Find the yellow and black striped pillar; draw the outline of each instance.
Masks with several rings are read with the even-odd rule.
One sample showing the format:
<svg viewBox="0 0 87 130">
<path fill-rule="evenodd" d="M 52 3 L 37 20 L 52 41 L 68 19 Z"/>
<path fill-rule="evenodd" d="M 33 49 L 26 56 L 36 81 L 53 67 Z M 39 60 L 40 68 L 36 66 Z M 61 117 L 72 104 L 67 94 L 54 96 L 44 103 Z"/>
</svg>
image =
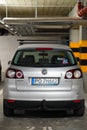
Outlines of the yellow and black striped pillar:
<svg viewBox="0 0 87 130">
<path fill-rule="evenodd" d="M 69 45 L 73 52 L 75 56 L 78 60 L 79 62 L 79 42 L 71 42 L 70 45 Z"/>
<path fill-rule="evenodd" d="M 79 46 L 80 53 L 79 57 L 79 61 L 81 68 L 83 72 L 87 72 L 87 40 L 81 40 Z"/>
<path fill-rule="evenodd" d="M 70 46 L 71 50 L 72 49 L 75 56 L 78 60 L 79 62 L 79 64 L 83 72 L 87 72 L 87 40 L 82 40 L 79 42 L 71 42 L 69 46 Z"/>
</svg>

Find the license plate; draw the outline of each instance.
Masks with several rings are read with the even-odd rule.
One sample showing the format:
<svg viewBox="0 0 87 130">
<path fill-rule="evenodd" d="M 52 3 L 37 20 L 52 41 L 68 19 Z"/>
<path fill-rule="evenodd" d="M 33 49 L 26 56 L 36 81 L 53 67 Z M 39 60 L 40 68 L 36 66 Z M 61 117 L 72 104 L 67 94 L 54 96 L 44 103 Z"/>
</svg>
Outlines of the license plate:
<svg viewBox="0 0 87 130">
<path fill-rule="evenodd" d="M 54 85 L 58 85 L 59 81 L 58 82 L 58 78 L 32 78 L 32 85 L 50 85 L 48 86 Z"/>
</svg>

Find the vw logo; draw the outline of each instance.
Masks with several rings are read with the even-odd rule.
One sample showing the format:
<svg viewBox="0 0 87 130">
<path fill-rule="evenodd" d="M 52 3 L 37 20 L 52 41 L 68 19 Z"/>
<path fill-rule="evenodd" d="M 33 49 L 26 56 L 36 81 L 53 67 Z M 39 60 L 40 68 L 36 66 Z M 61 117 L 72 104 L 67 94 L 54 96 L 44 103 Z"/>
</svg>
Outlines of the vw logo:
<svg viewBox="0 0 87 130">
<path fill-rule="evenodd" d="M 47 70 L 45 69 L 43 69 L 42 72 L 43 75 L 46 75 L 47 74 Z"/>
</svg>

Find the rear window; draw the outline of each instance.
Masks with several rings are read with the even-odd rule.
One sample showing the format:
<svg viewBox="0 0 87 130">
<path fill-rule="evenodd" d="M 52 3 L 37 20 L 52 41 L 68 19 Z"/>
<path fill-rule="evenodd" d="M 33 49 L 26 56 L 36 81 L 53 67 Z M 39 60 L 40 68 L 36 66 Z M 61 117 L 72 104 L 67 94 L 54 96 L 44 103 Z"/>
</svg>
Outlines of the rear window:
<svg viewBox="0 0 87 130">
<path fill-rule="evenodd" d="M 71 66 L 77 64 L 77 63 L 71 51 L 59 50 L 55 49 L 53 50 L 48 50 L 50 49 L 46 50 L 32 49 L 28 49 L 26 50 L 21 50 L 17 51 L 12 61 L 13 66 L 14 65 L 26 67 L 62 67 Z"/>
</svg>

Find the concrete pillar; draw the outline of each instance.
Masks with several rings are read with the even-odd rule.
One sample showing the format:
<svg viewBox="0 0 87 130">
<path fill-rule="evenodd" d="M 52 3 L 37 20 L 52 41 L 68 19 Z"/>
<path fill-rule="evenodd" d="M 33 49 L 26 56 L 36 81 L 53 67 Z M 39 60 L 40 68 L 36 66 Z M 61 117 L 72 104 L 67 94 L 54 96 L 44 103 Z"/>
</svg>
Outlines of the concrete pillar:
<svg viewBox="0 0 87 130">
<path fill-rule="evenodd" d="M 78 62 L 83 72 L 84 82 L 85 80 L 84 85 L 84 89 L 86 93 L 87 91 L 87 26 L 80 26 L 76 29 L 74 28 L 70 30 L 70 38 L 71 42 L 70 40 L 70 46 L 72 49 L 75 56 L 79 61 L 80 62 Z"/>
<path fill-rule="evenodd" d="M 80 34 L 80 30 L 79 26 L 76 26 L 70 29 L 70 44 L 69 44 L 73 51 L 76 58 L 79 60 L 79 42 Z M 77 13 L 77 3 L 75 6 L 69 14 L 69 17 L 76 17 L 74 18 L 79 17 Z"/>
<path fill-rule="evenodd" d="M 87 26 L 80 26 L 80 42 L 79 40 L 80 46 L 80 62 L 79 60 L 81 68 L 84 73 L 83 73 L 85 84 L 84 82 L 85 87 L 84 88 L 86 93 L 87 91 Z"/>
<path fill-rule="evenodd" d="M 72 28 L 70 31 L 70 44 L 69 45 L 71 49 L 72 49 L 75 56 L 79 61 L 79 28 Z"/>
<path fill-rule="evenodd" d="M 83 72 L 87 72 L 87 26 L 79 26 L 78 29 L 71 29 L 70 34 L 70 40 L 71 38 L 70 46 L 72 49 L 76 58 L 79 60 L 79 63 Z"/>
<path fill-rule="evenodd" d="M 86 93 L 87 91 L 87 26 L 79 26 L 78 24 L 78 28 L 74 29 L 76 28 L 72 28 L 70 31 L 70 37 L 71 41 L 70 42 L 70 46 L 72 49 L 76 58 L 78 58 L 79 62 L 79 64 L 83 72 L 84 82 L 85 80 L 84 85 L 84 89 Z M 69 17 L 79 17 L 77 14 L 77 4 L 72 10 L 69 15 Z"/>
<path fill-rule="evenodd" d="M 83 72 L 87 72 L 87 26 L 80 26 L 80 39 L 79 43 L 80 47 L 79 45 L 80 53 L 80 60 L 79 60 L 81 68 L 82 68 Z"/>
</svg>

